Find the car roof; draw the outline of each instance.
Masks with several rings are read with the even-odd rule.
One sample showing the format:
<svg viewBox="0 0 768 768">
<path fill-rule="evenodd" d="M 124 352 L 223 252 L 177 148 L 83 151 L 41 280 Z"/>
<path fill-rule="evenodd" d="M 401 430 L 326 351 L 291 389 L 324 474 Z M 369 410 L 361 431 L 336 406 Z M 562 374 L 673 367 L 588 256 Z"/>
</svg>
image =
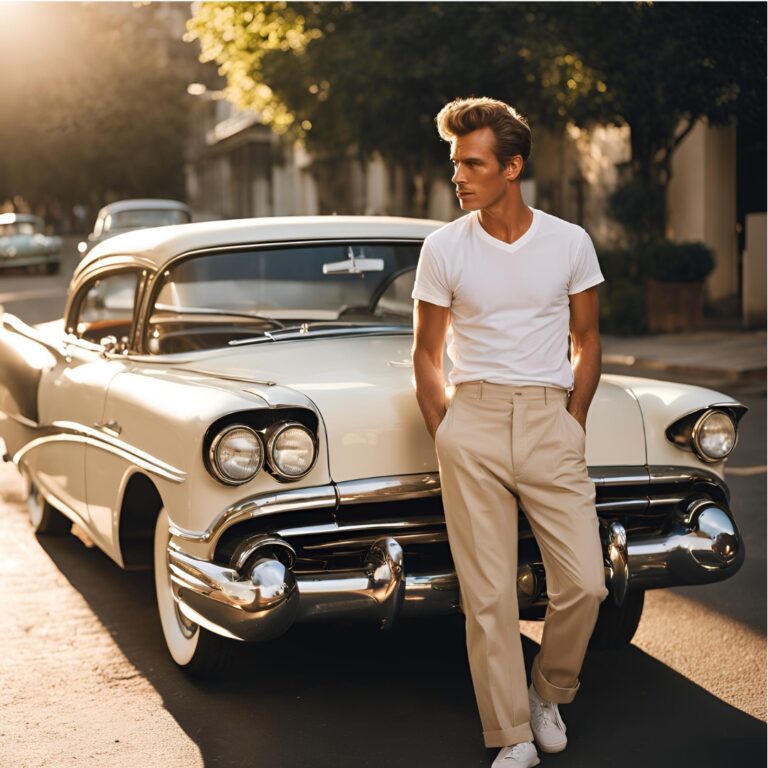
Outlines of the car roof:
<svg viewBox="0 0 768 768">
<path fill-rule="evenodd" d="M 255 218 L 172 225 L 135 230 L 114 236 L 97 244 L 81 261 L 75 271 L 75 277 L 96 262 L 111 256 L 140 255 L 143 263 L 152 263 L 159 268 L 175 256 L 191 251 L 231 246 L 265 243 L 331 239 L 422 239 L 446 222 L 436 220 L 379 216 L 296 216 Z"/>
<path fill-rule="evenodd" d="M 122 211 L 133 210 L 152 209 L 169 210 L 190 210 L 189 206 L 180 201 L 168 199 L 148 199 L 130 199 L 115 201 L 101 208 L 98 215 L 100 217 Z"/>
<path fill-rule="evenodd" d="M 0 214 L 0 225 L 21 222 L 30 222 L 40 224 L 44 221 L 41 217 L 32 214 L 20 213 L 10 213 Z"/>
</svg>

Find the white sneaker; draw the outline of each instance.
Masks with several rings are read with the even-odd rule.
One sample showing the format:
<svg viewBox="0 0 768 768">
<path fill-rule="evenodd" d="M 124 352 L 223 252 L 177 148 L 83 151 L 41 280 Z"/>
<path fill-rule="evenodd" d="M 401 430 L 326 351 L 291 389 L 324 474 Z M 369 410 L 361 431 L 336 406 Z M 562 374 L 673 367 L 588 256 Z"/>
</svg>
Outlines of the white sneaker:
<svg viewBox="0 0 768 768">
<path fill-rule="evenodd" d="M 567 744 L 566 727 L 559 712 L 557 704 L 541 699 L 532 682 L 529 688 L 529 700 L 531 719 L 531 727 L 536 743 L 541 750 L 548 753 L 553 753 L 563 751 Z"/>
<path fill-rule="evenodd" d="M 503 747 L 492 764 L 492 768 L 530 768 L 539 765 L 540 761 L 534 743 L 529 741 Z"/>
</svg>

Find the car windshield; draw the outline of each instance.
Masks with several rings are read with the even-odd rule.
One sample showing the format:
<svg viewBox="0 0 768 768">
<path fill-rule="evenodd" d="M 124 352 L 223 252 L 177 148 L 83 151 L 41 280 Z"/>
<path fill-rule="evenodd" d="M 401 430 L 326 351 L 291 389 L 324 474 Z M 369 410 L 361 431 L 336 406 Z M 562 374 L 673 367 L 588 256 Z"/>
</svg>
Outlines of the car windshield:
<svg viewBox="0 0 768 768">
<path fill-rule="evenodd" d="M 34 235 L 36 232 L 36 226 L 31 222 L 16 222 L 0 225 L 0 236 L 27 235 Z"/>
<path fill-rule="evenodd" d="M 421 243 L 395 243 L 335 242 L 329 243 L 244 250 L 195 256 L 180 262 L 162 273 L 147 327 L 146 346 L 150 353 L 159 354 L 261 342 L 270 342 L 310 335 L 333 335 L 366 332 L 409 331 L 412 326 L 412 291 Z"/>
<path fill-rule="evenodd" d="M 104 230 L 144 228 L 169 225 L 181 224 L 190 222 L 190 217 L 188 212 L 182 209 L 133 209 L 112 213 L 105 221 Z"/>
</svg>

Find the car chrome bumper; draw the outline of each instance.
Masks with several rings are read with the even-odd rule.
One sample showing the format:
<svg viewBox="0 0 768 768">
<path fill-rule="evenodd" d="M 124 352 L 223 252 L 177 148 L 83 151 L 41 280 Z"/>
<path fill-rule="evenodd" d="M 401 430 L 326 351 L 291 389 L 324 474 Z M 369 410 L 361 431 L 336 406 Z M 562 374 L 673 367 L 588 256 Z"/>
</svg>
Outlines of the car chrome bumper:
<svg viewBox="0 0 768 768">
<path fill-rule="evenodd" d="M 243 541 L 227 567 L 183 553 L 175 543 L 169 544 L 169 560 L 175 597 L 184 616 L 220 634 L 244 640 L 265 640 L 281 635 L 296 621 L 351 618 L 378 622 L 382 628 L 391 627 L 399 616 L 443 614 L 461 610 L 457 575 L 452 571 L 417 575 L 407 573 L 404 552 L 396 534 L 374 537 L 361 569 L 306 573 L 294 573 L 295 550 L 281 533 L 259 534 Z M 620 522 L 601 522 L 607 586 L 615 603 L 621 604 L 628 589 L 645 589 L 720 581 L 736 573 L 744 559 L 743 542 L 726 504 L 702 497 L 686 499 L 678 518 L 664 535 L 628 537 Z M 541 562 L 521 562 L 518 571 L 518 598 L 521 609 L 546 604 L 545 572 Z"/>
</svg>

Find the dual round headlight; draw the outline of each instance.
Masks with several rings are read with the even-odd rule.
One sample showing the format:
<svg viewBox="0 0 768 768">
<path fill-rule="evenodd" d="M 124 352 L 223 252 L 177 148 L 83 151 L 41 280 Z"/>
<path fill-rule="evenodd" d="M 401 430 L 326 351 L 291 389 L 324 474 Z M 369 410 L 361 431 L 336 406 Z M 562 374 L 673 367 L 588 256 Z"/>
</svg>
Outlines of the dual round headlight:
<svg viewBox="0 0 768 768">
<path fill-rule="evenodd" d="M 270 428 L 266 434 L 266 449 L 260 435 L 250 426 L 239 424 L 228 426 L 216 435 L 211 444 L 208 454 L 210 468 L 213 475 L 222 482 L 232 485 L 238 485 L 248 482 L 263 468 L 266 459 L 273 473 L 283 480 L 296 480 L 307 474 L 314 464 L 317 452 L 314 436 L 308 428 L 297 422 L 287 422 Z"/>
<path fill-rule="evenodd" d="M 209 451 L 209 465 L 214 476 L 222 482 L 233 485 L 238 485 L 249 481 L 260 471 L 264 462 L 264 448 L 260 437 L 253 429 L 245 425 L 232 425 L 222 430 L 212 441 Z"/>
<path fill-rule="evenodd" d="M 735 446 L 737 433 L 734 421 L 728 414 L 721 411 L 710 410 L 705 412 L 696 422 L 692 430 L 692 440 L 694 449 L 702 460 L 710 462 L 720 461 L 729 455 Z"/>
<path fill-rule="evenodd" d="M 282 478 L 288 480 L 297 479 L 308 473 L 312 467 L 316 456 L 315 441 L 311 432 L 303 424 L 289 422 L 274 429 L 269 435 L 267 443 L 267 454 L 270 466 L 275 473 Z"/>
</svg>

